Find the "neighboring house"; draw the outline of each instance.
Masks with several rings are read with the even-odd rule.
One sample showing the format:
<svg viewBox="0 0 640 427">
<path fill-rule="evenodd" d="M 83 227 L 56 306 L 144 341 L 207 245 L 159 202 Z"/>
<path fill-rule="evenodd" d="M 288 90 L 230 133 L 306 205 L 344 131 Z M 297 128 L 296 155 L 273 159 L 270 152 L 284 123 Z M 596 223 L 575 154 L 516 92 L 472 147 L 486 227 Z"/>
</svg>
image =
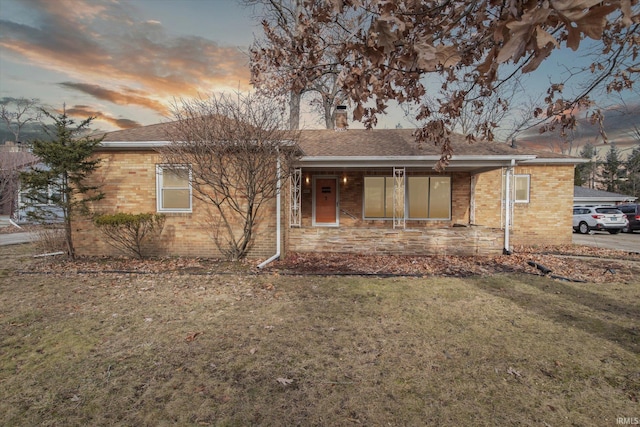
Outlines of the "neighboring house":
<svg viewBox="0 0 640 427">
<path fill-rule="evenodd" d="M 22 145 L 9 142 L 0 146 L 0 215 L 7 215 L 16 220 L 19 212 L 19 193 L 20 183 L 19 176 L 20 172 L 38 163 L 39 159 L 31 153 L 22 149 Z"/>
<path fill-rule="evenodd" d="M 440 157 L 439 148 L 427 143 L 417 145 L 411 129 L 388 130 L 302 130 L 299 145 L 302 155 L 288 180 L 283 183 L 280 200 L 275 200 L 264 210 L 257 227 L 256 240 L 250 255 L 254 258 L 273 258 L 291 252 L 322 252 L 418 255 L 486 255 L 499 254 L 518 245 L 570 244 L 572 239 L 572 201 L 574 166 L 582 160 L 553 153 L 537 152 L 489 142 L 467 143 L 461 135 L 453 141 L 454 154 L 444 172 L 435 172 L 434 167 Z M 164 212 L 168 219 L 153 255 L 218 257 L 218 251 L 212 239 L 206 205 L 191 194 L 187 177 L 169 184 L 156 148 L 168 144 L 165 123 L 107 133 L 97 154 L 103 161 L 93 177 L 101 185 L 106 198 L 92 206 L 95 212 Z M 81 255 L 116 254 L 87 219 L 74 226 L 77 253 Z M 173 206 L 168 197 L 174 190 L 185 197 Z"/>
<path fill-rule="evenodd" d="M 62 217 L 62 210 L 51 203 L 51 189 L 38 195 L 37 200 L 28 200 L 25 191 L 21 188 L 20 173 L 25 172 L 32 168 L 41 169 L 48 168 L 38 157 L 27 151 L 25 144 L 7 142 L 0 146 L 0 215 L 6 215 L 16 222 L 22 223 L 31 221 L 27 214 L 37 208 L 42 212 L 46 212 L 48 221 L 59 221 Z"/>
<path fill-rule="evenodd" d="M 574 194 L 573 201 L 574 205 L 590 206 L 601 205 L 615 205 L 634 202 L 637 198 L 633 196 L 624 195 L 616 193 L 592 189 L 578 186 L 574 186 Z"/>
</svg>

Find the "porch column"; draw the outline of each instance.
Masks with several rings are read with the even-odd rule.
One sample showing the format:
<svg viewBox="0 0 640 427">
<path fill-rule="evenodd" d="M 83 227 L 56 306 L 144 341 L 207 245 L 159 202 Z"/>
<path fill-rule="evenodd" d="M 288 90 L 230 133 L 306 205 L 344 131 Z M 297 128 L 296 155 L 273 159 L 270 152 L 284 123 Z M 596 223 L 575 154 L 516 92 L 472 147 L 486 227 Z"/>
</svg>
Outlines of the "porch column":
<svg viewBox="0 0 640 427">
<path fill-rule="evenodd" d="M 292 172 L 290 179 L 290 227 L 301 227 L 301 204 L 302 182 L 302 175 L 301 168 L 295 168 Z"/>
<path fill-rule="evenodd" d="M 405 228 L 406 224 L 405 215 L 405 167 L 393 167 L 393 180 L 394 184 L 393 191 L 393 228 Z"/>
</svg>

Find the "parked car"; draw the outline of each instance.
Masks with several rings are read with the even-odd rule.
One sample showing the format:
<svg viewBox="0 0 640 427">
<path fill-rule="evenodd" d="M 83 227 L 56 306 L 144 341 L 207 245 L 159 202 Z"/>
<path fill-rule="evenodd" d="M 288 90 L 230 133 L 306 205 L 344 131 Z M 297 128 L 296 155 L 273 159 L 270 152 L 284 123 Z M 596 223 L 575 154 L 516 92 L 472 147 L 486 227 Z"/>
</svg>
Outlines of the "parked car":
<svg viewBox="0 0 640 427">
<path fill-rule="evenodd" d="M 628 204 L 617 206 L 627 217 L 629 223 L 627 227 L 623 228 L 623 232 L 631 233 L 635 230 L 640 230 L 640 204 Z"/>
<path fill-rule="evenodd" d="M 573 230 L 585 234 L 592 230 L 607 231 L 612 234 L 620 233 L 629 224 L 626 215 L 616 207 L 608 206 L 574 206 L 573 211 Z"/>
</svg>

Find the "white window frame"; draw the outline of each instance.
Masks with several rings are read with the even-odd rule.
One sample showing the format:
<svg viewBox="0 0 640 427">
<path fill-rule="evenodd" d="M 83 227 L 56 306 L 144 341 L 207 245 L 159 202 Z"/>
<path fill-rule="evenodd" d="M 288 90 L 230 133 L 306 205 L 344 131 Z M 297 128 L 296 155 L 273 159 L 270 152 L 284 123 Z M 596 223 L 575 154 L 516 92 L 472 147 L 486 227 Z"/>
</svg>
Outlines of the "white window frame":
<svg viewBox="0 0 640 427">
<path fill-rule="evenodd" d="M 192 199 L 192 169 L 190 165 L 180 165 L 158 164 L 156 166 L 156 190 L 157 212 L 170 213 L 191 213 L 193 204 Z M 165 168 L 170 169 L 186 169 L 189 173 L 188 183 L 189 199 L 189 208 L 163 208 L 163 201 L 162 190 L 164 189 L 163 184 L 163 171 Z M 177 188 L 172 189 L 185 189 L 181 187 Z"/>
<path fill-rule="evenodd" d="M 530 203 L 530 180 L 531 176 L 528 174 L 514 174 L 513 177 L 513 203 Z M 516 192 L 517 184 L 516 186 L 517 181 L 522 179 L 526 179 L 526 199 L 518 199 L 517 196 L 517 190 Z"/>
</svg>

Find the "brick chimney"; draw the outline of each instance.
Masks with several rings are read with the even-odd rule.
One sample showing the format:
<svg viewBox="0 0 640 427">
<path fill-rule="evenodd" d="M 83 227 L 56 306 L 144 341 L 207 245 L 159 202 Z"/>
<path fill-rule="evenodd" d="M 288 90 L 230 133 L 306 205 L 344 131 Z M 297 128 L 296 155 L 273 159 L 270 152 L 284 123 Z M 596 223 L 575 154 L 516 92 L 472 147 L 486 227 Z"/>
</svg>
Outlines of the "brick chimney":
<svg viewBox="0 0 640 427">
<path fill-rule="evenodd" d="M 336 106 L 335 121 L 335 131 L 344 131 L 348 130 L 348 122 L 347 115 L 346 106 L 342 105 Z"/>
</svg>

